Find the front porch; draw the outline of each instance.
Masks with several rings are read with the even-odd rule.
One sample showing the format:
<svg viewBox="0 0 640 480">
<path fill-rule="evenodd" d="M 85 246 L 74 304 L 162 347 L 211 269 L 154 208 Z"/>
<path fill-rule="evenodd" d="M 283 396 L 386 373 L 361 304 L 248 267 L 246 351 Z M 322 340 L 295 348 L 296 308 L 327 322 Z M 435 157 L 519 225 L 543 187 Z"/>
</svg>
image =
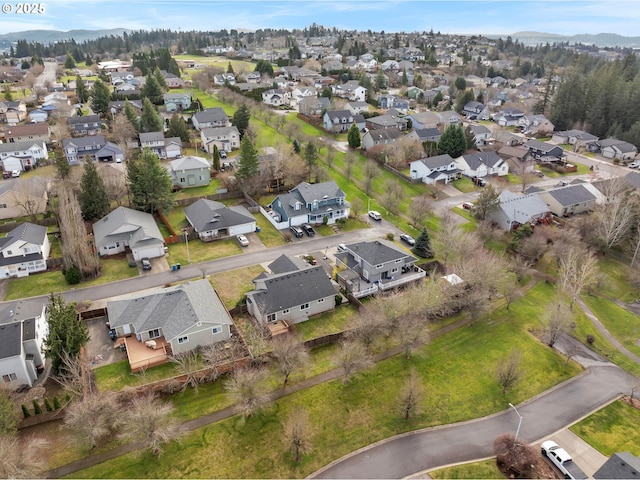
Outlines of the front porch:
<svg viewBox="0 0 640 480">
<path fill-rule="evenodd" d="M 120 337 L 116 343 L 115 348 L 124 345 L 132 373 L 137 373 L 142 370 L 169 362 L 167 357 L 172 354 L 171 345 L 166 340 L 164 336 L 145 342 L 138 341 L 134 335 L 129 337 Z"/>
</svg>

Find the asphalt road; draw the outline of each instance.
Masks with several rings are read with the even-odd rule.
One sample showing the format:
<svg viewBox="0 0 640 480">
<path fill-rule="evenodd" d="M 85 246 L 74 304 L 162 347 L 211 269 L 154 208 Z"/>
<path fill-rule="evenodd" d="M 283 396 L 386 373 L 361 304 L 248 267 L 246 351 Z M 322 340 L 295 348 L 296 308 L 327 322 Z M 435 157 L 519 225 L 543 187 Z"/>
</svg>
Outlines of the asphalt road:
<svg viewBox="0 0 640 480">
<path fill-rule="evenodd" d="M 37 77 L 34 86 L 35 89 L 41 88 L 45 88 L 45 85 L 48 81 L 51 85 L 56 82 L 56 74 L 57 62 L 44 62 L 44 69 L 42 73 Z"/>
<path fill-rule="evenodd" d="M 403 478 L 424 471 L 460 462 L 468 462 L 493 456 L 492 443 L 497 436 L 506 432 L 515 433 L 518 423 L 518 416 L 507 405 L 507 409 L 498 414 L 471 421 L 412 432 L 379 442 L 344 457 L 315 473 L 311 478 Z M 515 407 L 523 418 L 519 437 L 531 444 L 579 420 L 623 393 L 630 391 L 632 385 L 637 384 L 637 379 L 590 351 L 573 339 L 567 337 L 558 345 L 559 349 L 579 348 L 580 352 L 574 359 L 589 368 L 587 372 Z"/>
</svg>

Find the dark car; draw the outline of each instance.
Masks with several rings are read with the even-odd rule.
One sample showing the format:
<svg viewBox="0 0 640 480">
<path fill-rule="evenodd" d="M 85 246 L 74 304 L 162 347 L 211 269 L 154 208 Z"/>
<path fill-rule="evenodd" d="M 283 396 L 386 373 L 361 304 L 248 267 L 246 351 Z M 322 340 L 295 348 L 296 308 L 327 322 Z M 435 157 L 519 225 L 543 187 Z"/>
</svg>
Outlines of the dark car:
<svg viewBox="0 0 640 480">
<path fill-rule="evenodd" d="M 149 258 L 147 257 L 141 258 L 142 270 L 147 271 L 151 270 L 152 268 L 152 266 Z"/>
<path fill-rule="evenodd" d="M 400 239 L 402 240 L 409 245 L 411 245 L 411 246 L 415 245 L 415 239 L 411 236 L 407 234 L 404 233 L 400 235 Z"/>
<path fill-rule="evenodd" d="M 484 179 L 476 177 L 472 177 L 474 178 L 472 179 L 475 185 L 482 187 L 483 187 L 486 185 L 486 181 Z"/>
<path fill-rule="evenodd" d="M 290 229 L 291 231 L 295 236 L 299 238 L 304 236 L 304 232 L 303 231 L 300 227 L 296 226 L 291 226 Z"/>
<path fill-rule="evenodd" d="M 315 231 L 311 225 L 309 224 L 303 224 L 301 227 L 304 232 L 310 237 L 315 235 Z"/>
</svg>

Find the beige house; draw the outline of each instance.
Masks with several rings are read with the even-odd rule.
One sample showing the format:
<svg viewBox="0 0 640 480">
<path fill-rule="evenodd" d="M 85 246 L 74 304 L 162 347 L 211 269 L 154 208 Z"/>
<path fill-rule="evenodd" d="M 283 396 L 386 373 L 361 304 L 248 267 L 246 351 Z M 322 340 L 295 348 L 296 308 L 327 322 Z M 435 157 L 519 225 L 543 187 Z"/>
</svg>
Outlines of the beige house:
<svg viewBox="0 0 640 480">
<path fill-rule="evenodd" d="M 49 127 L 46 123 L 35 123 L 31 124 L 28 124 L 11 127 L 5 132 L 5 138 L 7 143 L 28 142 L 34 141 L 46 143 L 50 141 L 50 135 L 51 135 Z"/>
<path fill-rule="evenodd" d="M 575 184 L 547 191 L 539 192 L 538 195 L 546 204 L 551 212 L 558 216 L 567 216 L 587 212 L 593 210 L 600 195 L 595 187 L 589 184 Z"/>
</svg>

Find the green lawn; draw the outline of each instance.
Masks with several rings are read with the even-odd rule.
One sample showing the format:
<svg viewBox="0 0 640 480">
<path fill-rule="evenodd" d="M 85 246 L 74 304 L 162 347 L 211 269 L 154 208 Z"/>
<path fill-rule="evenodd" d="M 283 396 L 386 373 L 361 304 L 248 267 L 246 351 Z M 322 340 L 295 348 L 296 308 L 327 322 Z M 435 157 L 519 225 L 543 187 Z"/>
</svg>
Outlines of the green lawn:
<svg viewBox="0 0 640 480">
<path fill-rule="evenodd" d="M 256 223 L 260 230 L 257 234 L 258 237 L 267 248 L 270 248 L 286 244 L 287 242 L 282 233 L 278 230 L 260 213 L 257 213 L 253 215 L 256 219 Z"/>
<path fill-rule="evenodd" d="M 640 355 L 640 347 L 636 343 L 640 338 L 640 318 L 609 300 L 599 297 L 583 296 L 585 302 L 608 331 L 621 343 L 629 350 L 637 355 Z"/>
<path fill-rule="evenodd" d="M 95 377 L 99 392 L 118 391 L 127 386 L 136 386 L 160 380 L 178 374 L 179 370 L 175 364 L 169 363 L 148 369 L 144 375 L 140 374 L 132 374 L 128 360 L 118 362 L 98 367 L 93 370 Z"/>
<path fill-rule="evenodd" d="M 477 188 L 469 177 L 462 176 L 462 177 L 450 183 L 455 187 L 455 188 L 464 193 L 474 192 Z"/>
<path fill-rule="evenodd" d="M 265 270 L 259 265 L 254 265 L 245 268 L 218 273 L 210 275 L 210 282 L 220 297 L 227 309 L 231 309 L 235 307 L 239 301 L 244 299 L 245 294 L 249 291 L 254 289 L 255 285 L 251 281 Z"/>
<path fill-rule="evenodd" d="M 432 471 L 429 472 L 429 476 L 434 479 L 500 479 L 505 478 L 496 465 L 496 459 L 490 459 L 479 462 L 467 463 Z"/>
<path fill-rule="evenodd" d="M 170 265 L 179 263 L 185 265 L 189 263 L 197 263 L 238 254 L 244 252 L 238 243 L 235 238 L 227 238 L 229 239 L 218 240 L 211 242 L 203 242 L 199 240 L 192 240 L 188 242 L 189 255 L 187 257 L 187 246 L 185 242 L 181 242 L 174 244 L 168 246 L 169 251 L 167 259 Z"/>
<path fill-rule="evenodd" d="M 569 428 L 584 440 L 603 454 L 609 456 L 617 452 L 627 451 L 636 456 L 640 455 L 640 418 L 640 411 L 630 406 L 621 400 L 617 400 Z"/>
<path fill-rule="evenodd" d="M 201 198 L 210 195 L 215 195 L 220 187 L 220 183 L 215 178 L 210 181 L 209 185 L 189 188 L 184 188 L 175 193 L 175 198 L 177 200 L 189 198 Z"/>
<path fill-rule="evenodd" d="M 600 256 L 598 259 L 598 267 L 603 280 L 599 282 L 597 290 L 599 295 L 616 298 L 626 302 L 632 302 L 638 297 L 638 290 L 633 288 L 628 281 L 630 270 L 629 265 L 623 263 L 609 256 Z"/>
<path fill-rule="evenodd" d="M 188 434 L 169 446 L 160 457 L 129 455 L 77 473 L 77 478 L 160 477 L 277 478 L 302 478 L 333 460 L 360 447 L 396 434 L 425 427 L 456 422 L 504 410 L 509 402 L 518 403 L 576 374 L 578 370 L 573 364 L 566 365 L 564 360 L 527 333 L 528 328 L 539 324 L 539 306 L 546 303 L 553 288 L 544 285 L 531 289 L 526 296 L 514 302 L 509 312 L 500 309 L 481 321 L 437 338 L 409 361 L 400 356 L 381 362 L 345 386 L 339 381 L 327 382 L 284 398 L 247 420 L 233 417 Z M 312 451 L 296 466 L 282 442 L 281 422 L 288 412 L 303 405 L 308 410 L 314 430 Z M 411 365 L 416 368 L 428 393 L 423 403 L 424 413 L 408 421 L 402 420 L 394 409 L 396 394 Z M 526 379 L 505 395 L 501 393 L 494 374 L 496 362 L 513 348 L 521 352 Z M 331 359 L 331 352 L 324 358 Z"/>
<path fill-rule="evenodd" d="M 176 233 L 176 234 L 181 235 L 184 228 L 188 227 L 189 225 L 186 219 L 184 211 L 186 207 L 184 206 L 179 206 L 172 209 L 166 216 L 169 223 Z"/>
<path fill-rule="evenodd" d="M 349 304 L 344 304 L 332 311 L 323 313 L 313 317 L 307 321 L 297 324 L 293 326 L 294 331 L 297 332 L 304 341 L 344 331 L 350 318 L 357 313 L 356 308 Z"/>
</svg>

